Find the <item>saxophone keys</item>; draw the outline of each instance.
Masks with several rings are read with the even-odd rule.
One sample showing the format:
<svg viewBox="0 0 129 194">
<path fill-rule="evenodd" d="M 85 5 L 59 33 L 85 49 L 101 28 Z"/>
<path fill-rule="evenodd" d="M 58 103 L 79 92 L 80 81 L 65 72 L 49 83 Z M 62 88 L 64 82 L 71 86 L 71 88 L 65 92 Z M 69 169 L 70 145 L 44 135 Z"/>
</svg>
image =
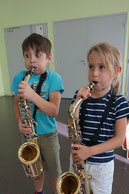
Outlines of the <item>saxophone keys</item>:
<svg viewBox="0 0 129 194">
<path fill-rule="evenodd" d="M 38 123 L 35 121 L 32 122 L 37 126 L 38 126 Z"/>
<path fill-rule="evenodd" d="M 86 176 L 89 181 L 91 179 L 91 175 L 89 175 L 87 174 Z"/>
</svg>

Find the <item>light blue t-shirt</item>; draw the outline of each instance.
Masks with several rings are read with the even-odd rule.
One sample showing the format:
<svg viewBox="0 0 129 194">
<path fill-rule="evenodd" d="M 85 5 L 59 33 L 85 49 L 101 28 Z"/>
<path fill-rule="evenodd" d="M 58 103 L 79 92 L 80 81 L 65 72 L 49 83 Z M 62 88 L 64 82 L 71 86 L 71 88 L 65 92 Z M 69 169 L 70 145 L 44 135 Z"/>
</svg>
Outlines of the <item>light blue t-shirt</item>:
<svg viewBox="0 0 129 194">
<path fill-rule="evenodd" d="M 40 95 L 43 98 L 48 101 L 49 101 L 49 95 L 50 93 L 56 91 L 60 91 L 62 94 L 64 91 L 64 89 L 62 84 L 62 80 L 59 74 L 55 72 L 53 72 L 47 71 L 47 77 L 43 84 L 41 88 Z M 54 131 L 55 129 L 56 131 L 57 124 L 56 126 L 56 121 L 54 117 L 51 117 L 45 114 L 39 109 L 38 108 L 36 114 L 35 119 L 36 123 L 37 121 L 38 126 L 35 126 L 35 130 L 37 134 L 46 134 Z M 18 86 L 19 84 L 23 79 L 26 74 L 27 71 L 20 71 L 22 72 L 18 72 L 14 77 L 11 88 L 11 91 L 15 93 L 18 93 Z M 38 84 L 40 79 L 40 75 L 38 75 L 32 74 L 28 82 L 33 89 L 36 90 L 37 84 Z M 33 115 L 34 106 L 33 102 L 32 104 L 31 102 L 32 113 Z"/>
</svg>

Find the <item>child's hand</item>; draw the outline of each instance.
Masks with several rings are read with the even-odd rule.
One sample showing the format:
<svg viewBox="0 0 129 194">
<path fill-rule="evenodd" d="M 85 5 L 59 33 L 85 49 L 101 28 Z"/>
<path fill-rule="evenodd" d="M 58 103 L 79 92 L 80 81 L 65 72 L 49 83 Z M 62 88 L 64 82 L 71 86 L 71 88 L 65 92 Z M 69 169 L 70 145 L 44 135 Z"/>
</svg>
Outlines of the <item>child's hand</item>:
<svg viewBox="0 0 129 194">
<path fill-rule="evenodd" d="M 30 86 L 29 84 L 23 81 L 21 83 L 20 81 L 18 92 L 20 93 L 19 96 L 19 97 L 23 97 L 28 100 L 32 100 L 31 99 L 33 96 L 34 91 Z"/>
<path fill-rule="evenodd" d="M 88 86 L 86 86 L 81 88 L 80 88 L 77 94 L 77 97 L 80 97 L 84 100 L 91 96 L 90 90 Z"/>
<path fill-rule="evenodd" d="M 30 135 L 32 132 L 32 130 L 29 125 L 23 124 L 21 120 L 17 122 L 19 123 L 18 124 L 19 130 L 20 132 L 26 135 Z"/>
<path fill-rule="evenodd" d="M 73 160 L 77 161 L 76 162 L 76 164 L 80 164 L 89 157 L 91 156 L 90 151 L 90 147 L 85 146 L 76 144 L 72 144 L 71 146 L 72 146 L 71 152 L 73 155 Z"/>
</svg>

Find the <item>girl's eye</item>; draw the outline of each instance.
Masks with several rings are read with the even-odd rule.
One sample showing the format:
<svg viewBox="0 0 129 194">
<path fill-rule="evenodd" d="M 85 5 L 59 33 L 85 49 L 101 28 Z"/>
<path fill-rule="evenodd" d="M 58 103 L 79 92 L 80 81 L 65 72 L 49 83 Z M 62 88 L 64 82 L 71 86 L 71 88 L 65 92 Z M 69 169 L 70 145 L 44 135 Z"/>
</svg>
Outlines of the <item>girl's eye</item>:
<svg viewBox="0 0 129 194">
<path fill-rule="evenodd" d="M 89 69 L 93 69 L 95 67 L 93 65 L 89 65 Z"/>
<path fill-rule="evenodd" d="M 106 67 L 104 65 L 100 65 L 100 69 L 104 69 Z"/>
</svg>

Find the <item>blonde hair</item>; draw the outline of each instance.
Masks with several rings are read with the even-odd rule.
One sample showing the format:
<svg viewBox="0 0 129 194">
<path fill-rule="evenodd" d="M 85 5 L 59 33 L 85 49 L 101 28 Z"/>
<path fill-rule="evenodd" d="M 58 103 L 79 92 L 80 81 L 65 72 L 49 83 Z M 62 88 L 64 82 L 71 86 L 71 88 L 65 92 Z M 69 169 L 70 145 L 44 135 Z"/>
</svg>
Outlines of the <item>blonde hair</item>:
<svg viewBox="0 0 129 194">
<path fill-rule="evenodd" d="M 103 42 L 99 44 L 92 47 L 89 51 L 87 56 L 88 62 L 89 60 L 89 56 L 93 50 L 94 51 L 97 52 L 102 59 L 104 63 L 108 66 L 111 71 L 112 69 L 110 68 L 120 67 L 122 62 L 122 58 L 121 53 L 115 46 L 111 45 L 110 44 L 106 42 Z M 117 77 L 113 79 L 111 86 L 114 90 L 114 93 L 117 94 L 119 90 L 121 82 L 120 75 L 119 73 Z"/>
</svg>

